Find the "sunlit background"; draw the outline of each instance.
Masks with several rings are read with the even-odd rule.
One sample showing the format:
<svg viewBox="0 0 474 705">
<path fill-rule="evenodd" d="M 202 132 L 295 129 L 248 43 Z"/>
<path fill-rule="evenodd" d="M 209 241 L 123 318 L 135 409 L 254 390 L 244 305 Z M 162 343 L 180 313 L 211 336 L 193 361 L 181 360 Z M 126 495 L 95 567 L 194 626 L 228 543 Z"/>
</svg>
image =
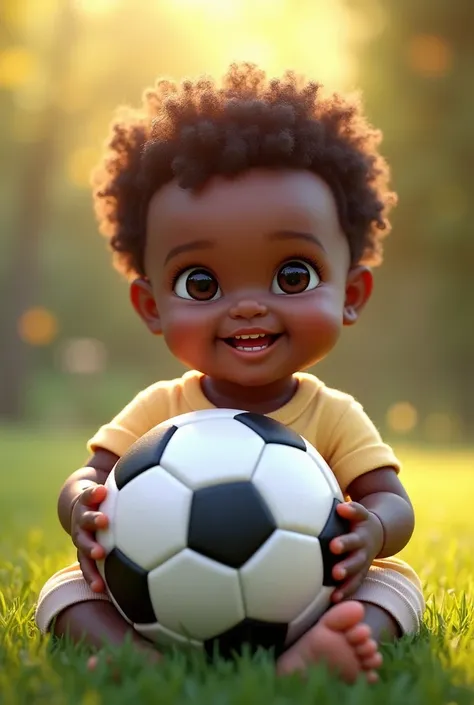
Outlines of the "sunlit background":
<svg viewBox="0 0 474 705">
<path fill-rule="evenodd" d="M 160 76 L 181 77 L 203 73 L 221 75 L 232 60 L 255 61 L 273 75 L 292 68 L 324 83 L 328 89 L 362 92 L 370 119 L 385 132 L 384 152 L 390 159 L 400 203 L 386 250 L 386 264 L 377 272 L 374 298 L 360 324 L 345 334 L 336 352 L 317 369 L 325 381 L 357 396 L 388 437 L 442 444 L 469 441 L 474 433 L 474 288 L 472 284 L 474 253 L 471 210 L 474 149 L 472 77 L 474 73 L 474 3 L 470 0 L 336 0 L 33 0 L 2 0 L 0 7 L 0 420 L 48 428 L 78 426 L 90 430 L 109 419 L 144 385 L 182 373 L 161 342 L 151 338 L 130 309 L 126 284 L 112 269 L 104 240 L 98 235 L 92 212 L 89 179 L 91 168 L 99 158 L 114 107 L 121 103 L 139 104 L 142 91 Z"/>
</svg>

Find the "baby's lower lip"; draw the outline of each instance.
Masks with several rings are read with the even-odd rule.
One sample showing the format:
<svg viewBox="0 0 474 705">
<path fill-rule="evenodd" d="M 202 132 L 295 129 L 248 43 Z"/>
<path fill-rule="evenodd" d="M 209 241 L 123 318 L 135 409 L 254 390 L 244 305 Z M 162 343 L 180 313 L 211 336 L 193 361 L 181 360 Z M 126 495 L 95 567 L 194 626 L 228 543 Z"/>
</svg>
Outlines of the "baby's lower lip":
<svg viewBox="0 0 474 705">
<path fill-rule="evenodd" d="M 226 338 L 222 340 L 231 347 L 242 352 L 246 352 L 250 353 L 255 352 L 260 352 L 270 347 L 277 339 L 280 335 L 270 335 L 260 336 L 257 338 Z"/>
</svg>

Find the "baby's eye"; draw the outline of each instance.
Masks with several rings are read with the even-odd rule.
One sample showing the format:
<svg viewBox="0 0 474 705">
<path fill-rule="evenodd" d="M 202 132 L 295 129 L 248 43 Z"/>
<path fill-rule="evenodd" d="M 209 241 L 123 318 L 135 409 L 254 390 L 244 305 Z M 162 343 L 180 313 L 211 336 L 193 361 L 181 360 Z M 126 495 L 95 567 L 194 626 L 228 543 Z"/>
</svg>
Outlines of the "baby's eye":
<svg viewBox="0 0 474 705">
<path fill-rule="evenodd" d="M 203 268 L 194 267 L 181 273 L 176 280 L 174 286 L 174 291 L 177 296 L 181 298 L 199 301 L 209 301 L 220 298 L 221 292 L 219 285 L 215 277 L 209 272 Z"/>
<path fill-rule="evenodd" d="M 298 294 L 316 288 L 321 281 L 319 275 L 313 267 L 304 261 L 298 260 L 292 260 L 281 266 L 273 280 L 271 289 L 272 293 L 283 295 Z"/>
</svg>

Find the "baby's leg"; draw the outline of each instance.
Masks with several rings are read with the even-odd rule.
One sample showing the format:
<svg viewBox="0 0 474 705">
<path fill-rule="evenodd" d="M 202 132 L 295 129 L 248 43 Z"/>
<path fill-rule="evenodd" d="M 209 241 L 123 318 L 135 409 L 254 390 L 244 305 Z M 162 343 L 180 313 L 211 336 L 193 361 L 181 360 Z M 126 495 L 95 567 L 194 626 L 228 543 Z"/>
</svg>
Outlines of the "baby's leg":
<svg viewBox="0 0 474 705">
<path fill-rule="evenodd" d="M 81 642 L 98 649 L 107 644 L 120 645 L 127 636 L 137 648 L 144 652 L 151 661 L 157 661 L 160 656 L 151 644 L 140 636 L 120 615 L 105 593 L 96 593 L 91 590 L 84 579 L 78 562 L 56 573 L 48 580 L 40 593 L 35 616 L 37 625 L 42 633 L 53 632 L 56 637 L 66 636 L 74 643 Z M 92 659 L 89 665 L 94 666 L 96 660 Z"/>
<path fill-rule="evenodd" d="M 365 580 L 361 586 L 350 599 L 362 602 L 365 608 L 364 622 L 371 627 L 373 638 L 379 642 L 392 641 L 406 634 L 414 634 L 419 632 L 425 607 L 425 603 L 419 578 L 410 566 L 402 560 L 392 557 L 374 561 Z"/>
<path fill-rule="evenodd" d="M 111 602 L 91 600 L 77 603 L 63 610 L 56 619 L 53 626 L 54 636 L 66 636 L 74 643 L 82 642 L 98 649 L 107 644 L 115 646 L 122 644 L 127 637 L 131 639 L 133 644 L 141 650 L 159 657 L 158 653 L 149 642 L 142 638 L 123 618 Z"/>
<path fill-rule="evenodd" d="M 418 631 L 424 607 L 419 579 L 408 565 L 396 559 L 385 559 L 374 563 L 361 587 L 351 599 L 333 607 L 295 644 L 278 661 L 278 672 L 285 673 L 305 669 L 313 663 L 321 662 L 340 674 L 345 681 L 352 682 L 362 671 L 371 682 L 377 679 L 375 671 L 382 664 L 377 643 Z M 104 593 L 93 593 L 85 582 L 77 563 L 51 577 L 41 592 L 36 612 L 36 621 L 43 634 L 52 628 L 57 636 L 68 635 L 75 642 L 82 641 L 98 648 L 107 643 L 120 644 L 128 634 L 136 646 L 148 654 L 153 661 L 159 659 L 159 653 L 126 623 Z"/>
<path fill-rule="evenodd" d="M 372 639 L 376 641 L 377 644 L 390 642 L 400 638 L 403 634 L 398 623 L 392 615 L 384 609 L 376 605 L 369 603 L 361 602 L 364 608 L 364 614 L 363 623 L 370 627 Z"/>
</svg>

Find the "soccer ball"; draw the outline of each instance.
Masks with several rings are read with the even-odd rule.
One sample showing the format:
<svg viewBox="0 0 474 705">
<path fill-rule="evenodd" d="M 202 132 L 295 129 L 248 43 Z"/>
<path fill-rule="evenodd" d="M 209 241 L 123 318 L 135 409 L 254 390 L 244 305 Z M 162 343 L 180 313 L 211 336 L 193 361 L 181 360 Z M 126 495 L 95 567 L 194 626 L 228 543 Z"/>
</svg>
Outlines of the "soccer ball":
<svg viewBox="0 0 474 705">
<path fill-rule="evenodd" d="M 330 571 L 340 558 L 330 553 L 329 541 L 348 530 L 348 523 L 334 511 L 343 497 L 333 473 L 318 452 L 297 433 L 265 415 L 226 409 L 213 409 L 184 414 L 160 424 L 139 439 L 117 463 L 105 483 L 109 493 L 100 508 L 109 518 L 109 529 L 97 532 L 97 540 L 105 548 L 106 558 L 97 564 L 113 604 L 134 629 L 147 639 L 161 646 L 180 644 L 204 649 L 209 656 L 218 654 L 225 658 L 242 652 L 245 643 L 252 654 L 257 648 L 274 649 L 277 655 L 312 626 L 328 607 L 335 584 Z"/>
</svg>

